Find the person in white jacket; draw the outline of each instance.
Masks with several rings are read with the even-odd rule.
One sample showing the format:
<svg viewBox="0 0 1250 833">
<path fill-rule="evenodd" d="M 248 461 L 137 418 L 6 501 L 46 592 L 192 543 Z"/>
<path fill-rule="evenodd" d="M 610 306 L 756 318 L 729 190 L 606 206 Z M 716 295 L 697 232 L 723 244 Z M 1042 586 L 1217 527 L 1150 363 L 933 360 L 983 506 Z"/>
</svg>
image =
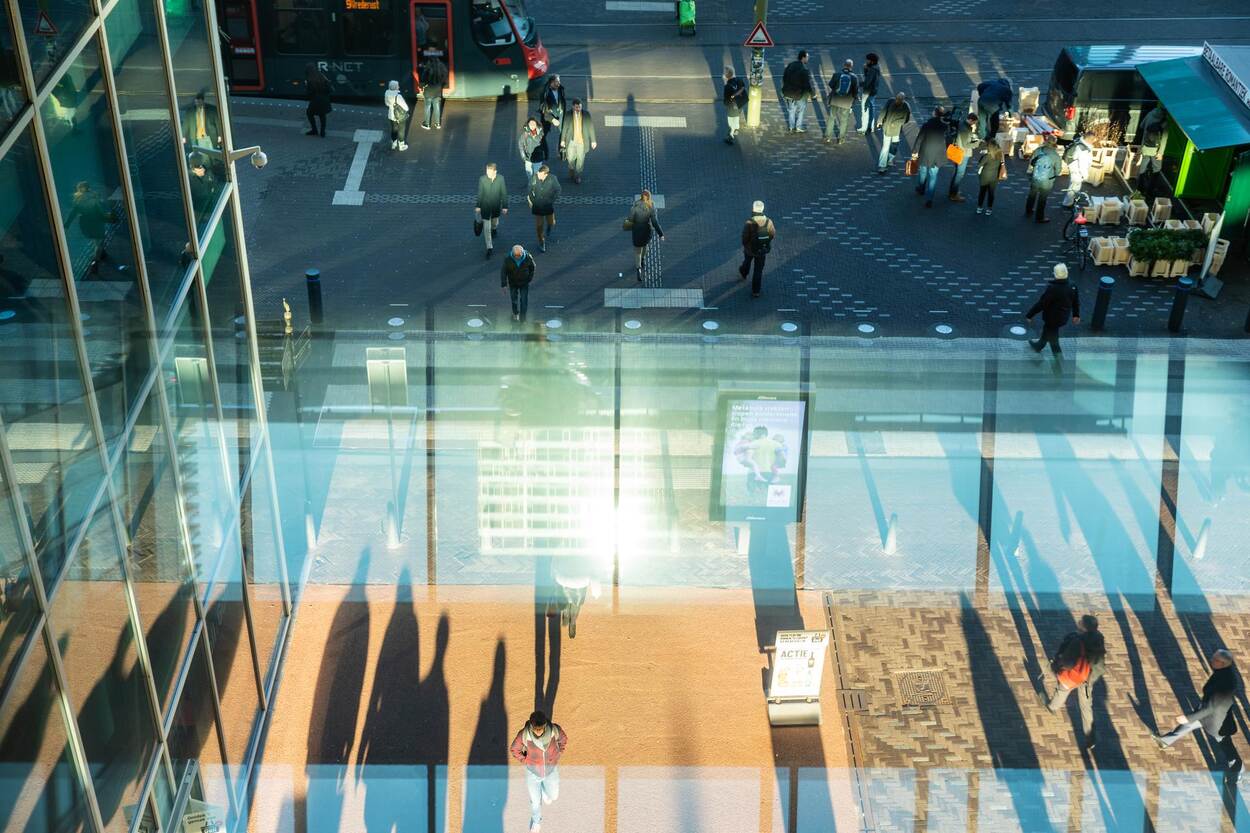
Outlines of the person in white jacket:
<svg viewBox="0 0 1250 833">
<path fill-rule="evenodd" d="M 1089 173 L 1092 163 L 1092 147 L 1082 134 L 1069 147 L 1065 153 L 1065 160 L 1068 164 L 1069 174 L 1069 180 L 1068 187 L 1062 204 L 1067 208 L 1073 204 L 1077 193 L 1082 189 L 1083 184 Z"/>
<path fill-rule="evenodd" d="M 391 141 L 392 150 L 405 151 L 408 147 L 406 141 L 406 130 L 410 108 L 399 88 L 399 81 L 391 80 L 384 95 L 384 102 L 390 127 Z"/>
</svg>

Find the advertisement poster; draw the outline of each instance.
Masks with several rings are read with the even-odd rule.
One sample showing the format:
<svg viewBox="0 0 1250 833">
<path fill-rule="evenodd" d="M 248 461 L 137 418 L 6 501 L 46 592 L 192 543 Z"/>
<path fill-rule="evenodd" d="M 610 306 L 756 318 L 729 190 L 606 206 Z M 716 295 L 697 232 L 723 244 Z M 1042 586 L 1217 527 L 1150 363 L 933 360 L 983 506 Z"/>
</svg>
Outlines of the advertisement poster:
<svg viewBox="0 0 1250 833">
<path fill-rule="evenodd" d="M 182 827 L 183 833 L 222 833 L 225 829 L 225 813 L 219 808 L 194 799 L 189 799 L 182 820 Z"/>
<path fill-rule="evenodd" d="M 769 697 L 819 697 L 823 667 L 830 634 L 826 631 L 777 631 L 774 660 L 769 692 Z"/>
<path fill-rule="evenodd" d="M 720 477 L 720 501 L 725 510 L 753 508 L 794 511 L 798 505 L 807 403 L 805 399 L 753 398 L 731 398 L 727 403 L 721 440 Z"/>
</svg>

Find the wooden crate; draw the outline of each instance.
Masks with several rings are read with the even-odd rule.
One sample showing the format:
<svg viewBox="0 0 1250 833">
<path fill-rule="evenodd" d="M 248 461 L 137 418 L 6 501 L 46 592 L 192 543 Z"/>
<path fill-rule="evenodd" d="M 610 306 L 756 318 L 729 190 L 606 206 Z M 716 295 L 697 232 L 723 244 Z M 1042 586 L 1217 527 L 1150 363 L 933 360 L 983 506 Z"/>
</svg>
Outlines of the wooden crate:
<svg viewBox="0 0 1250 833">
<path fill-rule="evenodd" d="M 1114 255 L 1113 262 L 1116 265 L 1128 265 L 1130 258 L 1130 252 L 1127 238 L 1123 237 L 1114 237 L 1112 241 Z"/>
<path fill-rule="evenodd" d="M 1099 217 L 1100 224 L 1107 225 L 1118 225 L 1122 220 L 1123 203 L 1117 198 L 1108 198 L 1103 201 Z"/>
<path fill-rule="evenodd" d="M 1107 237 L 1094 237 L 1090 239 L 1089 250 L 1095 265 L 1108 265 L 1112 264 L 1114 256 L 1114 249 L 1111 243 L 1111 239 Z"/>
<path fill-rule="evenodd" d="M 1215 225 L 1218 221 L 1220 215 L 1216 213 L 1208 212 L 1203 214 L 1201 221 L 1201 228 L 1208 235 L 1212 233 Z"/>
<path fill-rule="evenodd" d="M 1149 218 L 1149 207 L 1144 200 L 1132 200 L 1129 205 L 1129 224 L 1136 226 L 1142 226 L 1147 225 Z"/>
<path fill-rule="evenodd" d="M 1131 276 L 1146 276 L 1150 273 L 1151 265 L 1149 262 L 1139 261 L 1131 257 L 1127 262 L 1128 271 Z"/>
<path fill-rule="evenodd" d="M 1161 197 L 1155 199 L 1151 211 L 1150 218 L 1152 223 L 1157 224 L 1163 223 L 1170 218 L 1172 208 L 1171 199 Z"/>
</svg>

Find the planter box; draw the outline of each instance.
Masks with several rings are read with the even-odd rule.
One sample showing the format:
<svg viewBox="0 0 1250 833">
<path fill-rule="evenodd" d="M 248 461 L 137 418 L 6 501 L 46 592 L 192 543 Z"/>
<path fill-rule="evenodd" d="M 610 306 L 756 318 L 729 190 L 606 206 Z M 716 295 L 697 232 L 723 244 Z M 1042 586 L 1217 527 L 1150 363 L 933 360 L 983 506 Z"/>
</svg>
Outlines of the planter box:
<svg viewBox="0 0 1250 833">
<path fill-rule="evenodd" d="M 1169 198 L 1156 198 L 1151 209 L 1151 221 L 1156 225 L 1164 222 L 1170 218 L 1172 206 Z"/>
<path fill-rule="evenodd" d="M 1099 222 L 1104 225 L 1118 225 L 1122 220 L 1122 212 L 1123 204 L 1119 199 L 1113 198 L 1109 198 L 1103 201 L 1099 218 Z"/>
<path fill-rule="evenodd" d="M 1114 254 L 1114 250 L 1110 238 L 1106 237 L 1095 237 L 1090 240 L 1089 249 L 1095 265 L 1109 265 L 1113 262 Z"/>
<path fill-rule="evenodd" d="M 1182 220 L 1182 226 L 1187 230 L 1203 231 L 1201 221 L 1191 219 Z"/>
<path fill-rule="evenodd" d="M 1143 226 L 1148 223 L 1149 213 L 1149 207 L 1144 200 L 1131 200 L 1129 206 L 1129 224 L 1136 226 Z"/>
<path fill-rule="evenodd" d="M 1171 262 L 1166 260 L 1156 260 L 1151 263 L 1150 272 L 1150 277 L 1169 277 L 1171 270 Z"/>
<path fill-rule="evenodd" d="M 1223 264 L 1226 255 L 1217 252 L 1213 257 L 1209 273 L 1211 275 L 1217 275 Z"/>
<path fill-rule="evenodd" d="M 1040 88 L 1036 87 L 1021 87 L 1018 91 L 1019 110 L 1023 113 L 1035 113 L 1038 108 L 1040 100 Z"/>
<path fill-rule="evenodd" d="M 1014 155 L 1015 145 L 1011 132 L 1001 132 L 995 135 L 995 141 L 1002 151 L 1005 158 Z"/>
<path fill-rule="evenodd" d="M 1120 163 L 1120 171 L 1123 177 L 1127 180 L 1137 175 L 1139 171 L 1141 159 L 1140 146 L 1133 145 L 1125 147 L 1123 158 Z"/>
<path fill-rule="evenodd" d="M 1219 219 L 1219 214 L 1207 212 L 1209 213 L 1204 213 L 1201 219 L 1201 227 L 1205 234 L 1210 235 Z"/>
<path fill-rule="evenodd" d="M 1188 260 L 1181 259 L 1175 260 L 1169 262 L 1169 272 L 1168 277 L 1178 277 L 1186 275 L 1191 265 Z"/>
<path fill-rule="evenodd" d="M 1106 172 L 1103 168 L 1098 167 L 1090 169 L 1087 179 L 1085 180 L 1086 184 L 1093 186 L 1100 186 L 1104 183 Z"/>
<path fill-rule="evenodd" d="M 1182 221 L 1178 219 L 1167 219 L 1162 223 L 1165 230 L 1175 230 L 1179 231 L 1184 229 L 1184 225 Z"/>
<path fill-rule="evenodd" d="M 1138 261 L 1130 256 L 1127 262 L 1127 266 L 1129 271 L 1130 276 L 1147 276 L 1150 272 L 1150 264 L 1143 261 Z"/>
<path fill-rule="evenodd" d="M 1130 257 L 1129 247 L 1127 238 L 1121 237 L 1114 237 L 1112 241 L 1114 255 L 1113 262 L 1116 265 L 1125 265 L 1129 263 Z"/>
</svg>

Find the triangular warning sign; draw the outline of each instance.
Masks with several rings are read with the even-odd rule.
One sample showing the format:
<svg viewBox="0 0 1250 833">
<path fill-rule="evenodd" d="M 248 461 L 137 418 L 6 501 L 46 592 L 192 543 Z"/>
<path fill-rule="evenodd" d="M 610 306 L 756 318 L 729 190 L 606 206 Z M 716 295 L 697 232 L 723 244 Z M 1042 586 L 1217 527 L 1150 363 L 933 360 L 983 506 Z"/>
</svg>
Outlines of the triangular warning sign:
<svg viewBox="0 0 1250 833">
<path fill-rule="evenodd" d="M 775 45 L 771 37 L 768 33 L 763 22 L 764 21 L 758 21 L 744 42 L 744 46 L 759 48 L 772 47 Z"/>
<path fill-rule="evenodd" d="M 34 29 L 34 34 L 45 36 L 54 36 L 58 34 L 58 30 L 51 20 L 46 11 L 40 11 L 38 15 Z"/>
</svg>

